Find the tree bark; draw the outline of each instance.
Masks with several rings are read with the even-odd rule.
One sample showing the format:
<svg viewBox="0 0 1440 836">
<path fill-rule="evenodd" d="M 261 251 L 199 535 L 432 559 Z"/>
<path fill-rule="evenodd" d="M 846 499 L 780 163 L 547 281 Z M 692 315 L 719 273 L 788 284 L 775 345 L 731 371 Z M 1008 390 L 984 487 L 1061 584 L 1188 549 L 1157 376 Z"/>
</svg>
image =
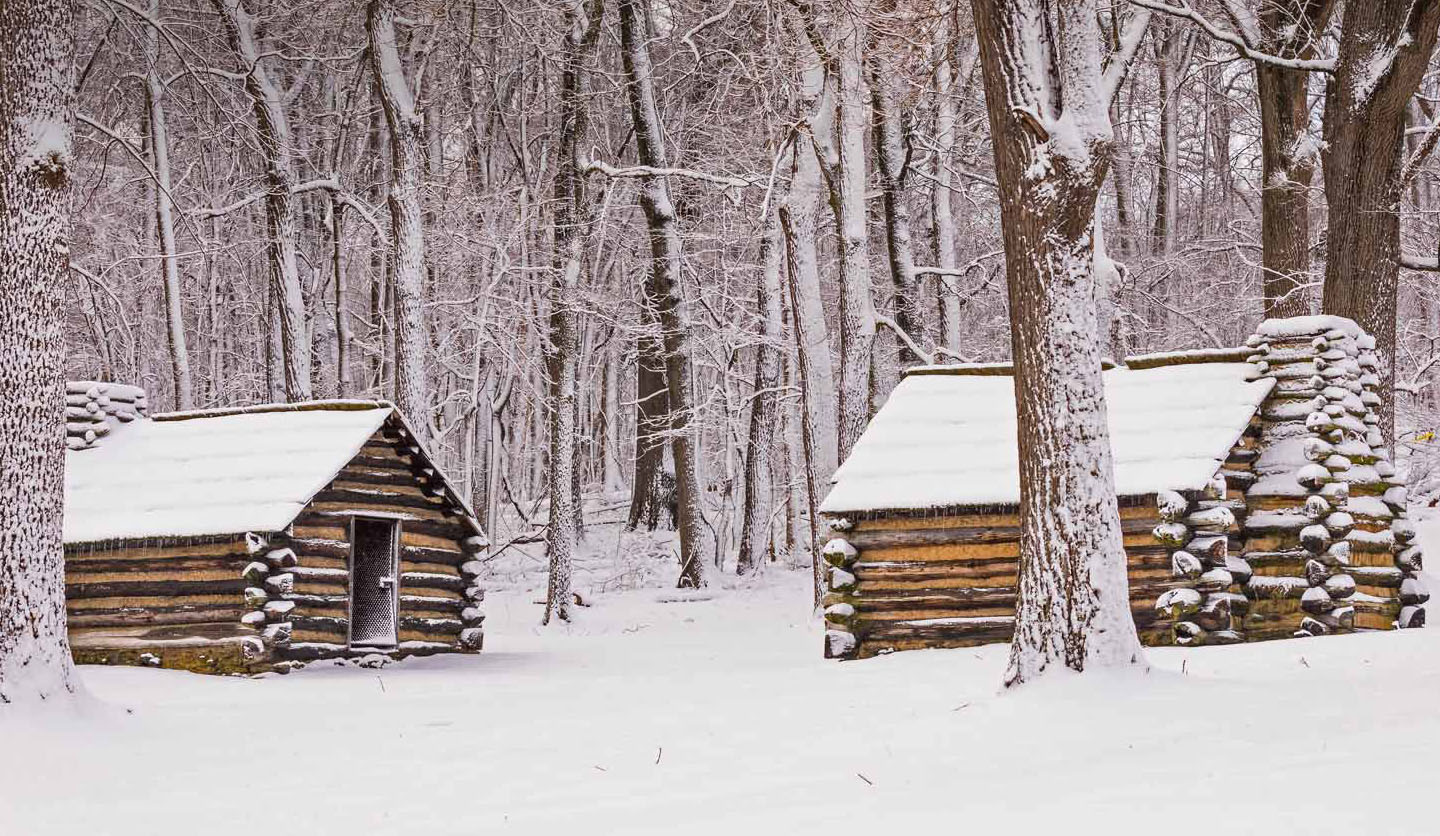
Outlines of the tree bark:
<svg viewBox="0 0 1440 836">
<path fill-rule="evenodd" d="M 160 245 L 160 261 L 165 300 L 167 340 L 170 355 L 175 404 L 179 410 L 194 409 L 193 386 L 184 324 L 175 230 L 173 197 L 168 134 L 164 105 L 165 90 L 160 73 L 160 37 L 154 26 L 145 27 L 148 65 L 145 80 L 149 144 L 156 181 L 155 196 L 156 223 Z M 148 13 L 158 20 L 160 9 L 159 0 L 152 0 Z"/>
<path fill-rule="evenodd" d="M 949 24 L 954 15 L 947 15 L 947 24 L 938 27 L 933 48 L 935 67 L 933 74 L 936 100 L 935 113 L 935 139 L 937 146 L 935 157 L 934 180 L 931 189 L 931 211 L 933 226 L 934 264 L 944 270 L 953 270 L 957 265 L 956 238 L 954 222 L 951 168 L 956 144 L 958 115 L 954 91 L 954 71 L 950 60 L 956 28 Z M 962 337 L 960 318 L 962 306 L 956 277 L 947 273 L 937 277 L 940 300 L 940 344 L 953 352 L 960 353 Z"/>
<path fill-rule="evenodd" d="M 267 186 L 265 199 L 269 241 L 268 249 L 272 282 L 276 290 L 278 321 L 283 352 L 281 357 L 286 398 L 293 402 L 312 398 L 310 343 L 306 326 L 304 294 L 298 267 L 297 229 L 292 159 L 294 146 L 282 96 L 265 67 L 256 38 L 256 19 L 246 12 L 240 0 L 212 0 L 219 13 L 233 51 L 244 70 L 246 92 L 251 100 L 262 151 L 265 157 Z"/>
<path fill-rule="evenodd" d="M 873 113 L 873 143 L 885 216 L 886 242 L 895 302 L 895 321 L 902 331 L 917 342 L 923 341 L 921 303 L 916 281 L 910 208 L 905 197 L 909 163 L 908 138 L 893 80 L 894 72 L 884 64 L 881 58 L 887 51 L 882 38 L 874 37 L 865 55 Z M 899 363 L 901 367 L 918 364 L 922 360 L 900 339 L 899 344 Z M 894 0 L 885 0 L 882 11 L 893 12 Z"/>
<path fill-rule="evenodd" d="M 648 222 L 652 257 L 644 288 L 648 303 L 653 307 L 660 330 L 660 341 L 664 354 L 669 428 L 675 465 L 677 520 L 681 545 L 679 587 L 705 587 L 706 556 L 700 490 L 700 466 L 693 416 L 690 346 L 682 309 L 681 246 L 677 219 L 665 176 L 647 176 L 641 178 L 640 201 Z M 637 0 L 620 0 L 619 11 L 625 84 L 633 122 L 639 164 L 654 168 L 667 168 L 649 53 L 647 16 Z"/>
<path fill-rule="evenodd" d="M 1311 313 L 1310 259 L 1309 193 L 1319 151 L 1309 134 L 1308 72 L 1281 67 L 1265 62 L 1254 62 L 1261 116 L 1262 206 L 1262 287 L 1265 317 L 1289 317 Z M 1313 59 L 1334 3 L 1327 0 L 1262 0 L 1259 17 L 1262 52 L 1288 58 Z"/>
<path fill-rule="evenodd" d="M 1114 79 L 1100 70 L 1100 34 L 1095 0 L 1083 0 L 1052 7 L 1043 0 L 973 0 L 1000 195 L 1011 316 L 1020 477 L 1021 549 L 1014 636 L 1005 684 L 1013 687 L 1060 665 L 1073 669 L 1140 662 L 1142 653 L 1128 604 L 1126 564 L 1114 483 L 1094 300 L 1094 208 L 1108 166 L 1113 138 L 1107 110 Z M 1144 29 L 1131 24 L 1122 40 L 1122 50 L 1133 49 Z M 1122 71 L 1129 56 L 1112 57 Z M 1142 28 L 1147 12 L 1135 18 Z"/>
<path fill-rule="evenodd" d="M 7 0 L 0 8 L 0 215 L 0 413 L 0 601 L 0 703 L 54 699 L 75 691 L 76 684 L 68 645 L 62 531 L 65 450 L 63 301 L 68 259 L 68 212 L 74 107 L 74 4 L 47 0 Z"/>
<path fill-rule="evenodd" d="M 549 502 L 546 542 L 549 565 L 546 607 L 541 624 L 549 624 L 552 618 L 570 621 L 572 559 L 579 523 L 579 505 L 576 495 L 578 324 L 579 286 L 583 263 L 588 204 L 584 180 L 583 146 L 589 134 L 586 89 L 587 64 L 596 47 L 603 10 L 603 0 L 577 0 L 563 12 L 564 40 L 560 57 L 559 126 L 555 195 L 554 262 L 549 293 L 550 312 L 546 365 L 550 375 Z"/>
<path fill-rule="evenodd" d="M 762 322 L 761 340 L 757 348 L 755 382 L 744 470 L 744 491 L 741 534 L 736 565 L 737 576 L 753 573 L 772 552 L 773 495 L 771 490 L 770 459 L 779 414 L 778 407 L 783 361 L 780 345 L 783 338 L 783 308 L 781 275 L 784 247 L 779 228 L 778 214 L 771 212 L 761 244 L 761 276 L 757 285 L 756 306 Z"/>
<path fill-rule="evenodd" d="M 424 361 L 428 339 L 423 303 L 423 287 L 425 275 L 425 249 L 422 202 L 420 193 L 423 165 L 419 118 L 396 43 L 395 14 L 392 0 L 370 0 L 367 19 L 370 52 L 376 84 L 390 134 L 391 175 L 388 199 L 394 240 L 391 264 L 396 315 L 395 331 L 396 349 L 395 371 L 397 408 L 407 417 L 422 441 L 428 441 L 432 431 L 429 388 L 425 373 Z"/>
<path fill-rule="evenodd" d="M 1395 367 L 1397 299 L 1401 249 L 1399 211 L 1404 189 L 1400 176 L 1403 164 L 1405 110 L 1421 81 L 1435 47 L 1440 19 L 1440 0 L 1378 0 L 1368 3 L 1347 5 L 1335 72 L 1327 85 L 1322 159 L 1328 208 L 1327 257 L 1322 308 L 1327 313 L 1350 317 L 1375 338 L 1379 365 L 1381 431 L 1388 446 L 1393 446 L 1395 435 Z"/>
<path fill-rule="evenodd" d="M 866 118 L 864 103 L 863 61 L 864 27 L 861 8 L 850 8 L 841 22 L 836 51 L 836 110 L 833 160 L 828 177 L 840 257 L 840 369 L 837 462 L 843 462 L 869 423 L 873 397 L 872 354 L 876 325 L 869 264 L 870 254 L 865 194 L 867 182 L 864 141 Z"/>
</svg>

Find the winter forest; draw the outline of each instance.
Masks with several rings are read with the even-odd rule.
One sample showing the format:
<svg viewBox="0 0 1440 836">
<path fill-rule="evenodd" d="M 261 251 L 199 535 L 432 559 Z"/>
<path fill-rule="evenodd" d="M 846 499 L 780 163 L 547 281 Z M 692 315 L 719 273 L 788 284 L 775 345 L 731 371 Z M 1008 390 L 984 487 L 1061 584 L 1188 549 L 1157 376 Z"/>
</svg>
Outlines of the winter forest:
<svg viewBox="0 0 1440 836">
<path fill-rule="evenodd" d="M 1422 545 L 1440 541 L 1440 129 L 1439 0 L 0 0 L 0 833 L 180 833 L 226 801 L 260 804 L 273 751 L 293 752 L 289 781 L 345 804 L 293 814 L 315 832 L 556 832 L 588 819 L 603 832 L 660 832 L 697 805 L 711 810 L 692 832 L 794 832 L 960 821 L 1021 834 L 1079 821 L 1079 832 L 1209 831 L 1196 800 L 1247 786 L 1228 814 L 1293 833 L 1304 808 L 1283 783 L 1299 757 L 1336 772 L 1379 761 L 1310 832 L 1425 830 L 1426 811 L 1368 809 L 1352 799 L 1434 789 L 1440 638 L 1428 639 Z M 207 833 L 247 832 L 244 822 L 205 818 Z M 160 787 L 126 776 L 134 757 Z M 396 793 L 377 809 L 366 786 Z"/>
</svg>

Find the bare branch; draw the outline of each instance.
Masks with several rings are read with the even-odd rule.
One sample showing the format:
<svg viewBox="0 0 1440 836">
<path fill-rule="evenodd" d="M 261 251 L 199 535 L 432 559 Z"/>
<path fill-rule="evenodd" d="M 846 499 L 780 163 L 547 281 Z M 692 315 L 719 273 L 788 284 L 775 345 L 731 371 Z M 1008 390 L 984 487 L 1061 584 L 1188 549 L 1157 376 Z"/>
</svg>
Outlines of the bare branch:
<svg viewBox="0 0 1440 836">
<path fill-rule="evenodd" d="M 1316 72 L 1334 73 L 1335 61 L 1331 59 L 1290 59 L 1261 52 L 1251 47 L 1246 39 L 1235 33 L 1222 29 L 1192 8 L 1186 0 L 1177 0 L 1179 5 L 1171 5 L 1161 0 L 1128 0 L 1132 5 L 1191 21 L 1213 39 L 1231 46 L 1241 55 L 1252 61 L 1288 69 Z"/>
</svg>

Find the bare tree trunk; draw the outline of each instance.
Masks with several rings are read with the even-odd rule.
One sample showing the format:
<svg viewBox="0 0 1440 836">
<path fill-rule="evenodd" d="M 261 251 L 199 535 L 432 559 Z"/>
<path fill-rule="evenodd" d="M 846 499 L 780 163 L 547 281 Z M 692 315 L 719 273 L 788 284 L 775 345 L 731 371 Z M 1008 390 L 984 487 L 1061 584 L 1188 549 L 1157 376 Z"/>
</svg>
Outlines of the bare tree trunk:
<svg viewBox="0 0 1440 836">
<path fill-rule="evenodd" d="M 1078 671 L 1090 666 L 1139 663 L 1143 656 L 1128 604 L 1126 562 L 1117 503 L 1102 381 L 1094 293 L 1094 205 L 1108 167 L 1113 138 L 1107 110 L 1113 91 L 1148 22 L 1148 11 L 1137 14 L 1121 39 L 1121 51 L 1103 77 L 1099 64 L 1101 40 L 1095 0 L 1079 0 L 1052 8 L 1045 0 L 973 0 L 1000 193 L 1011 314 L 1020 477 L 1021 550 L 1014 637 L 1005 684 L 1014 686 L 1061 665 Z"/>
<path fill-rule="evenodd" d="M 820 230 L 819 210 L 824 189 L 817 140 L 826 142 L 833 129 L 834 106 L 826 87 L 824 66 L 812 51 L 808 56 L 801 78 L 799 116 L 809 118 L 809 132 L 796 138 L 789 189 L 782 203 L 788 213 L 793 239 L 788 246 L 795 259 L 797 307 L 794 314 L 797 321 L 804 319 L 808 341 L 805 347 L 810 363 L 804 382 L 808 415 L 815 437 L 816 459 L 814 464 L 821 480 L 828 480 L 838 465 L 838 433 L 835 373 L 821 287 L 817 241 Z"/>
<path fill-rule="evenodd" d="M 762 318 L 762 336 L 757 351 L 755 382 L 744 469 L 744 492 L 741 535 L 736 566 L 737 575 L 750 574 L 760 566 L 773 547 L 771 524 L 773 505 L 770 472 L 770 456 L 778 418 L 778 400 L 783 361 L 780 345 L 783 339 L 781 271 L 785 248 L 780 233 L 778 215 L 771 213 L 761 244 L 761 275 L 757 287 L 757 310 Z"/>
<path fill-rule="evenodd" d="M 420 189 L 423 161 L 419 131 L 420 121 L 397 47 L 392 0 L 370 0 L 367 20 L 369 47 L 377 88 L 390 133 L 391 176 L 388 200 L 392 222 L 394 247 L 391 259 L 396 316 L 396 351 L 395 370 L 397 407 L 424 441 L 430 438 L 433 423 L 424 359 L 428 339 L 423 304 L 425 269 L 425 247 Z"/>
<path fill-rule="evenodd" d="M 669 420 L 675 462 L 677 519 L 681 546 L 679 587 L 705 587 L 706 555 L 700 489 L 700 466 L 695 429 L 691 426 L 693 417 L 690 345 L 682 312 L 681 285 L 681 244 L 677 221 L 666 179 L 662 176 L 641 177 L 640 201 L 649 225 L 652 259 L 644 291 L 657 316 L 664 351 Z M 626 92 L 630 102 L 639 164 L 660 169 L 667 166 L 657 107 L 649 52 L 647 16 L 637 0 L 621 0 L 619 7 Z"/>
<path fill-rule="evenodd" d="M 1301 316 L 1311 312 L 1310 255 L 1309 192 L 1317 161 L 1317 144 L 1309 140 L 1308 72 L 1255 61 L 1256 80 L 1261 116 L 1262 206 L 1262 288 L 1265 317 Z M 1309 0 L 1264 0 L 1260 6 L 1261 50 L 1287 58 L 1311 59 L 1315 56 L 1324 27 L 1334 3 Z"/>
<path fill-rule="evenodd" d="M 294 190 L 295 182 L 292 166 L 294 146 L 282 96 L 265 67 L 255 33 L 255 18 L 246 12 L 240 0 L 211 0 L 219 12 L 232 49 L 244 71 L 246 91 L 251 100 L 261 147 L 266 159 L 267 187 L 265 199 L 269 238 L 270 269 L 277 296 L 276 309 L 283 350 L 285 396 L 291 402 L 309 399 L 312 395 L 310 343 L 306 327 L 303 289 L 299 274 Z"/>
<path fill-rule="evenodd" d="M 844 461 L 869 422 L 873 398 L 872 353 L 876 325 L 869 267 L 869 246 L 865 194 L 867 182 L 864 147 L 866 116 L 864 105 L 862 46 L 865 40 L 861 9 L 853 7 L 843 20 L 836 50 L 837 60 L 836 113 L 833 167 L 829 174 L 832 209 L 835 217 L 840 257 L 840 349 L 839 406 L 837 461 Z"/>
<path fill-rule="evenodd" d="M 1435 46 L 1440 19 L 1440 0 L 1375 0 L 1369 3 L 1347 5 L 1335 72 L 1327 87 L 1322 158 L 1328 207 L 1327 258 L 1322 308 L 1325 312 L 1351 318 L 1375 338 L 1379 365 L 1381 430 L 1387 446 L 1393 446 L 1395 435 L 1395 364 L 1398 281 L 1401 252 L 1399 210 L 1403 194 L 1402 178 L 1405 108 L 1419 86 Z"/>
<path fill-rule="evenodd" d="M 145 81 L 149 143 L 156 182 L 155 204 L 166 312 L 167 338 L 171 362 L 175 404 L 178 409 L 187 410 L 194 408 L 193 387 L 184 324 L 175 230 L 171 168 L 169 156 L 169 141 L 163 101 L 165 94 L 160 72 L 160 35 L 153 26 L 145 28 L 148 64 Z M 151 17 L 158 19 L 160 8 L 159 0 L 152 0 L 148 12 Z"/>
<path fill-rule="evenodd" d="M 331 194 L 328 231 L 330 241 L 336 339 L 337 393 L 340 398 L 349 398 L 355 393 L 351 367 L 351 357 L 353 342 L 352 329 L 347 308 L 348 290 L 346 273 L 343 260 L 344 204 Z"/>
<path fill-rule="evenodd" d="M 596 47 L 603 11 L 603 0 L 576 0 L 564 13 L 564 43 L 560 57 L 562 75 L 559 96 L 559 148 L 555 181 L 554 272 L 549 290 L 550 314 L 545 363 L 550 376 L 549 501 L 546 542 L 549 565 L 546 608 L 541 624 L 549 624 L 552 618 L 570 621 L 572 559 L 579 523 L 579 503 L 576 497 L 577 469 L 577 395 L 579 283 L 583 265 L 588 208 L 583 169 L 583 146 L 588 136 L 588 104 L 585 99 L 587 64 Z"/>
<path fill-rule="evenodd" d="M 634 460 L 634 473 L 628 523 L 630 529 L 643 528 L 653 531 L 662 524 L 673 527 L 678 516 L 673 506 L 673 475 L 666 470 L 667 425 L 669 411 L 669 396 L 666 388 L 663 346 L 655 336 L 645 334 L 637 340 L 636 410 Z M 647 304 L 644 316 L 646 328 L 654 328 L 654 315 Z"/>
<path fill-rule="evenodd" d="M 906 199 L 906 188 L 909 163 L 909 142 L 891 77 L 895 74 L 881 63 L 881 41 L 877 38 L 872 42 L 866 63 L 874 118 L 874 148 L 885 214 L 886 241 L 895 300 L 895 320 L 900 329 L 918 343 L 924 338 L 922 330 L 921 296 L 916 285 L 910 209 Z M 919 363 L 921 359 L 900 339 L 899 362 L 902 367 Z M 891 0 L 885 4 L 893 7 Z"/>
<path fill-rule="evenodd" d="M 950 61 L 956 30 L 948 24 L 937 27 L 933 49 L 936 64 L 933 73 L 936 100 L 935 113 L 935 135 L 936 145 L 934 180 L 931 189 L 931 211 L 933 224 L 934 264 L 943 270 L 952 270 L 957 266 L 956 237 L 954 223 L 951 166 L 954 160 L 958 117 L 954 89 L 954 70 Z M 940 344 L 953 352 L 960 352 L 962 339 L 960 317 L 962 306 L 958 288 L 958 279 L 953 274 L 943 273 L 936 279 L 940 289 Z M 953 15 L 947 15 L 947 21 L 953 20 Z"/>
<path fill-rule="evenodd" d="M 801 438 L 800 455 L 803 500 L 802 504 L 808 525 L 806 541 L 812 569 L 812 605 L 818 610 L 824 597 L 826 585 L 819 543 L 817 507 L 819 503 L 818 475 L 814 464 L 817 455 L 815 434 L 809 419 L 811 412 L 807 394 L 810 390 L 806 380 L 811 371 L 809 347 L 815 343 L 806 332 L 809 325 L 800 314 L 799 280 L 799 266 L 795 244 L 797 239 L 788 209 L 782 208 L 779 215 L 785 243 L 787 284 L 792 315 L 792 329 L 795 341 L 795 373 L 798 378 L 801 400 L 798 412 Z"/>
<path fill-rule="evenodd" d="M 45 0 L 7 0 L 0 8 L 0 209 L 0 407 L 0 566 L 0 703 L 54 699 L 77 689 L 67 638 L 62 532 L 64 468 L 64 385 L 63 292 L 68 261 L 68 211 L 74 103 L 74 4 Z"/>
</svg>

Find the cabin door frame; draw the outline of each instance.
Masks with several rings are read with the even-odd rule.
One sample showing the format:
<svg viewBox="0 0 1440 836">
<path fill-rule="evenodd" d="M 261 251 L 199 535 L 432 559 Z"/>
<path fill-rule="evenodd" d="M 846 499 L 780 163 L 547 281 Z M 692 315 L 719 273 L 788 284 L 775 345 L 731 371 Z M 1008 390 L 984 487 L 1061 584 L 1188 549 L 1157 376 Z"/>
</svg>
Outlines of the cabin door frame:
<svg viewBox="0 0 1440 836">
<path fill-rule="evenodd" d="M 398 604 L 399 582 L 399 557 L 402 521 L 397 518 L 380 516 L 356 515 L 351 517 L 349 525 L 350 541 L 347 626 L 347 648 L 392 649 L 398 647 L 399 619 Z M 388 607 L 388 640 L 365 635 L 357 644 L 356 630 L 357 588 L 373 580 L 383 589 L 388 589 L 388 596 L 377 596 L 365 600 L 360 606 L 377 606 Z M 388 561 L 380 567 L 359 565 L 361 529 L 374 525 L 385 526 L 389 532 Z"/>
</svg>

